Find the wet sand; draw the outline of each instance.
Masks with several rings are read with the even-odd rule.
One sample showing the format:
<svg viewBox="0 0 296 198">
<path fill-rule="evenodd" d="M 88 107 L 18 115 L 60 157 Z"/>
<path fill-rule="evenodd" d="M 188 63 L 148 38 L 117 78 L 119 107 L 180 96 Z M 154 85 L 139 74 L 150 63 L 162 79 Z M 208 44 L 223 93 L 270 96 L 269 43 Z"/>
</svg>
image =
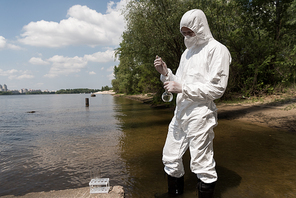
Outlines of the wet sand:
<svg viewBox="0 0 296 198">
<path fill-rule="evenodd" d="M 108 91 L 101 91 L 93 93 L 94 94 L 108 94 L 112 95 L 116 93 L 112 91 L 114 90 L 110 90 Z"/>
<path fill-rule="evenodd" d="M 218 109 L 218 115 L 219 119 L 238 120 L 264 126 L 281 130 L 284 130 L 292 132 L 296 132 L 296 96 L 286 101 L 274 102 L 267 99 L 262 102 L 247 103 L 229 104 L 224 104 L 222 103 L 217 105 Z"/>
</svg>

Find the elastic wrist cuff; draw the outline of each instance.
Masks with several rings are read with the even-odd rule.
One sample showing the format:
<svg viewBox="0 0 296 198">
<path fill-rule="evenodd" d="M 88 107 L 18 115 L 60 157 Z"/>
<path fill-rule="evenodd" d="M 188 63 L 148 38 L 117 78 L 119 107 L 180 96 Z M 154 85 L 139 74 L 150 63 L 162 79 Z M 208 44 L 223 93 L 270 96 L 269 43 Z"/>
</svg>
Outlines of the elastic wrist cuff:
<svg viewBox="0 0 296 198">
<path fill-rule="evenodd" d="M 168 69 L 165 75 L 167 77 L 169 73 Z"/>
</svg>

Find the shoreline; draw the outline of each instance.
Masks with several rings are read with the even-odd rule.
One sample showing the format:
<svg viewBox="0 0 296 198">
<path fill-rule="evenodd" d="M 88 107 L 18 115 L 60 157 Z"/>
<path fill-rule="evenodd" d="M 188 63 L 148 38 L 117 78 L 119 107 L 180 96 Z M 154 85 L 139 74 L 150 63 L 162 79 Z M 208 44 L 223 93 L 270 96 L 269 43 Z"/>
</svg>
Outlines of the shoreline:
<svg viewBox="0 0 296 198">
<path fill-rule="evenodd" d="M 113 96 L 118 97 L 123 97 L 133 100 L 139 101 L 143 103 L 148 103 L 152 102 L 153 98 L 153 95 L 155 95 L 151 93 L 145 94 L 140 94 L 132 95 L 118 94 L 114 93 L 116 94 L 112 94 Z"/>
<path fill-rule="evenodd" d="M 239 102 L 230 102 L 225 101 L 216 103 L 218 110 L 218 119 L 236 120 L 264 126 L 281 130 L 292 132 L 296 132 L 296 96 L 293 92 L 289 94 L 283 94 L 271 95 L 259 98 L 256 97 L 244 99 Z M 153 94 L 124 95 L 124 94 L 115 94 L 112 96 L 122 97 L 126 97 L 126 98 L 139 101 L 143 103 L 147 103 L 152 102 Z"/>
<path fill-rule="evenodd" d="M 217 105 L 218 109 L 218 119 L 236 120 L 250 123 L 276 129 L 283 131 L 296 132 L 296 101 L 292 102 L 293 103 L 270 105 L 272 104 L 243 104 L 229 105 L 221 104 Z"/>
<path fill-rule="evenodd" d="M 117 93 L 113 92 L 113 90 L 108 90 L 110 91 L 101 91 L 93 93 L 94 94 L 108 94 L 113 95 Z"/>
</svg>

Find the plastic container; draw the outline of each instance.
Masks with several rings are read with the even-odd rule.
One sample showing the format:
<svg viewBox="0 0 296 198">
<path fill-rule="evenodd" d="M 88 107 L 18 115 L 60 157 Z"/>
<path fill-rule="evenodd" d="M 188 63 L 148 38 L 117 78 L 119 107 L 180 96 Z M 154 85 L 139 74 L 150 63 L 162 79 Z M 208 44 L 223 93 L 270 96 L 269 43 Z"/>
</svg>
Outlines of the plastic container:
<svg viewBox="0 0 296 198">
<path fill-rule="evenodd" d="M 96 179 L 91 179 L 91 181 L 89 183 L 90 189 L 90 193 L 108 193 L 110 189 L 109 182 L 109 178 L 94 178 Z"/>
</svg>

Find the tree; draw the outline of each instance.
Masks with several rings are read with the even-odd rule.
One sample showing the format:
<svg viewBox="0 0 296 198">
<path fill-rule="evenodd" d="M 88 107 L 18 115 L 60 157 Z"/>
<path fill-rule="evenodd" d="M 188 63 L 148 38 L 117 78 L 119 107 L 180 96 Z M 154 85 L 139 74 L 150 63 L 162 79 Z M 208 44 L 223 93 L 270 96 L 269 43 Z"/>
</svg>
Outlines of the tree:
<svg viewBox="0 0 296 198">
<path fill-rule="evenodd" d="M 287 26 L 287 10 L 291 2 L 290 0 L 282 1 L 278 0 L 274 1 L 258 0 L 254 0 L 250 1 L 246 0 L 238 0 L 238 7 L 241 13 L 241 17 L 237 21 L 237 30 L 231 31 L 232 36 L 230 37 L 231 43 L 230 47 L 233 52 L 235 61 L 238 61 L 238 67 L 235 68 L 235 72 L 237 88 L 241 89 L 245 94 L 258 94 L 265 92 L 272 91 L 277 83 L 282 83 L 287 77 L 286 75 L 292 72 L 282 60 L 280 65 L 278 61 L 288 56 L 283 56 L 283 51 L 286 51 L 289 41 L 285 38 L 292 36 L 289 32 L 290 27 Z"/>
<path fill-rule="evenodd" d="M 127 29 L 123 34 L 123 39 L 116 53 L 120 61 L 119 65 L 114 68 L 115 79 L 111 82 L 115 91 L 128 94 L 154 92 L 158 97 L 163 91 L 163 86 L 159 79 L 159 75 L 154 68 L 153 63 L 156 55 L 161 56 L 174 73 L 178 66 L 181 55 L 185 49 L 183 42 L 183 36 L 180 34 L 179 23 L 182 16 L 185 12 L 191 9 L 198 8 L 204 11 L 208 19 L 210 28 L 215 39 L 227 46 L 231 53 L 232 57 L 232 62 L 230 69 L 229 85 L 226 92 L 226 96 L 230 95 L 234 92 L 239 92 L 246 95 L 257 95 L 266 92 L 272 92 L 278 83 L 284 84 L 288 84 L 295 81 L 296 76 L 295 69 L 295 55 L 296 51 L 295 42 L 296 18 L 295 20 L 296 0 L 277 0 L 273 1 L 261 0 L 173 0 L 131 0 L 128 5 L 125 11 L 125 16 L 127 23 Z"/>
<path fill-rule="evenodd" d="M 125 93 L 152 92 L 158 92 L 163 86 L 159 80 L 159 75 L 157 71 L 155 71 L 153 62 L 157 54 L 163 58 L 173 71 L 176 71 L 183 49 L 184 51 L 183 39 L 179 31 L 179 22 L 183 13 L 180 9 L 180 1 L 166 0 L 158 1 L 152 0 L 150 1 L 130 1 L 126 11 L 127 30 L 123 35 L 123 40 L 120 46 L 117 50 L 117 56 L 119 56 L 120 64 L 114 68 L 115 80 L 112 81 L 112 85 L 117 91 Z"/>
</svg>

